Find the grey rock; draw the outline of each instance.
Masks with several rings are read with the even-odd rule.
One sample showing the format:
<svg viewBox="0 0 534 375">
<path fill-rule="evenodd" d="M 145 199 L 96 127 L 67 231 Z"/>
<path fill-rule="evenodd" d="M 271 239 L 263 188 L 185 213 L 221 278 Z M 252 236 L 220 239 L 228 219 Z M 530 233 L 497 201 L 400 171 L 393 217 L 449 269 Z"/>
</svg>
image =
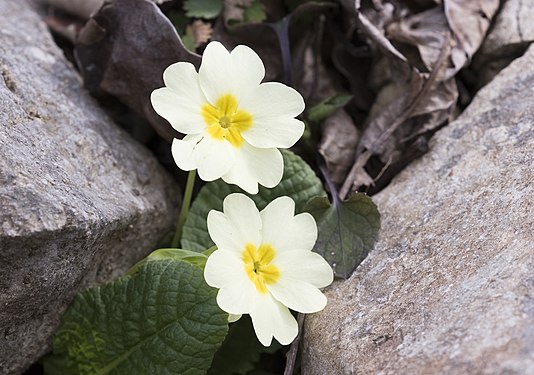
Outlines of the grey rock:
<svg viewBox="0 0 534 375">
<path fill-rule="evenodd" d="M 49 349 L 52 335 L 74 294 L 82 288 L 109 280 L 121 274 L 134 263 L 155 248 L 165 235 L 172 231 L 178 207 L 179 191 L 173 180 L 160 166 L 152 154 L 117 127 L 82 87 L 80 78 L 54 43 L 46 27 L 25 1 L 0 1 L 0 319 L 0 374 L 20 373 Z"/>
<path fill-rule="evenodd" d="M 534 42 L 534 2 L 530 0 L 504 0 L 500 10 L 495 19 L 494 23 L 475 58 L 473 64 L 477 73 L 480 87 L 488 82 L 501 70 L 505 67 L 513 60 L 524 53 L 529 44 Z"/>
<path fill-rule="evenodd" d="M 470 105 L 458 119 L 434 135 L 430 152 L 405 170 L 385 190 L 374 196 L 382 215 L 382 229 L 377 247 L 348 280 L 335 282 L 326 292 L 329 302 L 325 310 L 306 318 L 303 348 L 303 374 L 534 374 L 534 100 L 534 46 L 524 56 L 516 60 L 478 93 Z"/>
<path fill-rule="evenodd" d="M 523 46 L 534 41 L 534 22 L 532 22 L 534 17 L 534 4 L 532 1 L 518 0 L 505 0 L 495 20 L 494 24 L 481 47 L 481 54 L 497 56 L 518 46 Z"/>
</svg>

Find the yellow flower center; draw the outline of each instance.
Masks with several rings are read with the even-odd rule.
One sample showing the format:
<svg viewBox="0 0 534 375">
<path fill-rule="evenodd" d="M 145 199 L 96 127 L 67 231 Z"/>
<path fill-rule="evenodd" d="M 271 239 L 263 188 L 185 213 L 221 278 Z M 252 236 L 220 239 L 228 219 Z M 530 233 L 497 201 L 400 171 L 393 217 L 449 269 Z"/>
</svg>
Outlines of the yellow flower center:
<svg viewBox="0 0 534 375">
<path fill-rule="evenodd" d="M 263 294 L 268 293 L 266 286 L 267 285 L 275 283 L 280 277 L 280 273 L 277 267 L 271 263 L 274 258 L 276 253 L 273 247 L 268 244 L 261 244 L 258 248 L 253 244 L 250 243 L 245 246 L 241 257 L 243 261 L 246 274 L 256 287 L 257 291 Z"/>
<path fill-rule="evenodd" d="M 207 103 L 203 104 L 201 108 L 201 113 L 204 120 L 207 125 L 208 134 L 213 138 L 219 140 L 226 140 L 231 143 L 234 147 L 239 147 L 243 143 L 243 139 L 241 132 L 248 130 L 252 125 L 252 116 L 246 111 L 238 109 L 238 105 L 237 98 L 231 94 L 225 94 L 220 97 L 214 105 Z"/>
</svg>

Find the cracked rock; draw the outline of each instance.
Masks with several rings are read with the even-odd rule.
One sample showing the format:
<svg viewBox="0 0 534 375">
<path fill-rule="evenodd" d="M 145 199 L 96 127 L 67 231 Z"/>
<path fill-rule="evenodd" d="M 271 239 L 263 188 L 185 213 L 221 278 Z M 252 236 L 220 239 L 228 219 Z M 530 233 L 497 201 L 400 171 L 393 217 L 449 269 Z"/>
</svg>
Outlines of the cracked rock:
<svg viewBox="0 0 534 375">
<path fill-rule="evenodd" d="M 0 190 L 0 374 L 19 374 L 49 349 L 52 335 L 62 315 L 77 291 L 89 286 L 117 277 L 138 260 L 157 247 L 162 238 L 171 231 L 176 217 L 179 192 L 173 180 L 160 166 L 152 154 L 117 127 L 82 87 L 80 78 L 55 44 L 45 26 L 25 1 L 0 1 L 0 8 Z"/>
<path fill-rule="evenodd" d="M 307 317 L 303 343 L 302 373 L 309 375 L 338 374 L 534 374 L 534 100 L 534 46 L 516 60 L 480 91 L 462 115 L 432 138 L 431 151 L 397 176 L 388 187 L 375 196 L 383 220 L 379 243 L 348 281 L 337 281 L 326 292 L 329 302 L 322 312 Z"/>
</svg>

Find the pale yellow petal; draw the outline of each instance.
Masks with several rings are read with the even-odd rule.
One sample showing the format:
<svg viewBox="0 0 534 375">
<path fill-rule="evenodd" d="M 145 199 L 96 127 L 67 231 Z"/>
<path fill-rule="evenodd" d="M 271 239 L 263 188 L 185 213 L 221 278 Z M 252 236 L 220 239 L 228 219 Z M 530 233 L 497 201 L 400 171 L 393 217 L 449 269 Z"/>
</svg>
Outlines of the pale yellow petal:
<svg viewBox="0 0 534 375">
<path fill-rule="evenodd" d="M 267 117 L 260 119 L 254 118 L 254 114 L 252 112 L 253 120 L 252 126 L 242 134 L 246 141 L 252 145 L 259 148 L 271 148 L 273 147 L 285 149 L 291 147 L 302 137 L 305 127 L 303 121 L 289 117 Z"/>
<path fill-rule="evenodd" d="M 280 151 L 274 148 L 270 149 L 257 149 L 244 142 L 242 146 L 236 151 L 236 159 L 234 164 L 230 170 L 222 177 L 225 182 L 238 185 L 242 189 L 251 194 L 258 194 L 258 183 L 266 187 L 271 188 L 279 184 L 282 178 L 283 172 L 283 159 Z"/>
<path fill-rule="evenodd" d="M 275 260 L 275 264 L 279 269 L 281 274 L 287 278 L 299 280 L 310 284 L 318 288 L 322 288 L 331 284 L 334 278 L 333 271 L 331 267 L 322 256 L 314 252 L 308 251 L 292 251 L 278 252 Z"/>
<path fill-rule="evenodd" d="M 267 285 L 267 288 L 276 300 L 291 309 L 303 313 L 313 313 L 324 309 L 327 303 L 327 298 L 318 288 L 308 283 L 295 279 L 291 279 L 283 274 L 276 283 Z"/>
<path fill-rule="evenodd" d="M 308 213 L 304 213 L 294 216 L 295 204 L 291 198 L 287 197 L 279 197 L 267 205 L 260 213 L 262 220 L 262 233 L 263 241 L 272 244 L 279 252 L 298 250 L 311 250 L 316 242 L 317 236 L 317 226 L 312 216 Z"/>
</svg>

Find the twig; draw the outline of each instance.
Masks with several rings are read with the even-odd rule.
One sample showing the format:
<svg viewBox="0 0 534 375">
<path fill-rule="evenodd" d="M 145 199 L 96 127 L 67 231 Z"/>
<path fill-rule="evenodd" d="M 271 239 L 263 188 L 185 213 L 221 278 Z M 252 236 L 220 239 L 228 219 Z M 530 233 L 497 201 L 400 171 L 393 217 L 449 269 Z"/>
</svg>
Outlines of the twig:
<svg viewBox="0 0 534 375">
<path fill-rule="evenodd" d="M 303 325 L 305 318 L 305 314 L 299 313 L 297 318 L 298 324 L 298 334 L 297 336 L 291 345 L 289 350 L 286 356 L 287 357 L 285 370 L 284 371 L 284 375 L 292 375 L 295 367 L 297 355 L 299 347 L 300 340 L 302 335 L 302 331 Z"/>
<path fill-rule="evenodd" d="M 330 192 L 332 200 L 334 207 L 337 207 L 341 202 L 337 189 L 331 177 L 324 158 L 319 152 L 317 158 L 317 163 L 320 171 L 323 177 Z"/>
</svg>

